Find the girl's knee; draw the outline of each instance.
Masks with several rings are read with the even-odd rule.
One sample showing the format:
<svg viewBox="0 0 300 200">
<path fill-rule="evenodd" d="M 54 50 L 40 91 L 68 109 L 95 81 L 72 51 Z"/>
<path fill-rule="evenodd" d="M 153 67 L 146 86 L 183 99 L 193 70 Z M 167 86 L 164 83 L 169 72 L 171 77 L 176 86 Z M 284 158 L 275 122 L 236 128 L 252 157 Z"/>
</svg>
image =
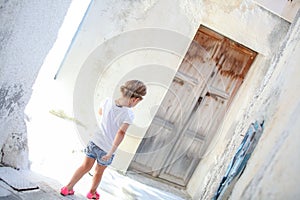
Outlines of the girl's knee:
<svg viewBox="0 0 300 200">
<path fill-rule="evenodd" d="M 94 165 L 82 164 L 81 167 L 84 171 L 89 171 L 92 167 Z"/>
<path fill-rule="evenodd" d="M 95 168 L 95 173 L 99 173 L 102 174 L 106 168 L 106 166 L 104 166 L 97 164 Z"/>
<path fill-rule="evenodd" d="M 88 171 L 93 167 L 95 160 L 91 159 L 85 159 L 81 166 L 82 169 L 86 171 Z"/>
</svg>

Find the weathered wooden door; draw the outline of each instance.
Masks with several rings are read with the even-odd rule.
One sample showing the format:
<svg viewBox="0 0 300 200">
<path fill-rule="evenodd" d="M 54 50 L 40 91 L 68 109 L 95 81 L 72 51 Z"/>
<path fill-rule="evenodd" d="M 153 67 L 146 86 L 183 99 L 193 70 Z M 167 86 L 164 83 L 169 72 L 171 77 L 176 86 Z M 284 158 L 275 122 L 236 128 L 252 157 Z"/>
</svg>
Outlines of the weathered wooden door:
<svg viewBox="0 0 300 200">
<path fill-rule="evenodd" d="M 130 168 L 185 187 L 206 150 L 210 142 L 217 132 L 222 122 L 227 109 L 241 84 L 255 57 L 256 53 L 249 49 L 232 41 L 225 37 L 201 26 L 198 31 L 180 67 L 163 101 L 138 149 Z"/>
</svg>

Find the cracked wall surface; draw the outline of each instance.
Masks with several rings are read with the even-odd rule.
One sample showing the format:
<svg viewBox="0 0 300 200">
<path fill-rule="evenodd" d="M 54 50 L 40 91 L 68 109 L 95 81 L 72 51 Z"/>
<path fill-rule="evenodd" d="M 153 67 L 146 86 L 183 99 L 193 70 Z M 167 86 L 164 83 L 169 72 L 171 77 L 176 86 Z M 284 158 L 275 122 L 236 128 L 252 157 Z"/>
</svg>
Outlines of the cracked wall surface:
<svg viewBox="0 0 300 200">
<path fill-rule="evenodd" d="M 28 156 L 27 135 L 25 120 L 24 109 L 30 98 L 32 91 L 32 87 L 42 64 L 47 54 L 56 40 L 57 34 L 62 23 L 71 1 L 69 0 L 61 2 L 45 1 L 37 1 L 31 0 L 27 1 L 11 0 L 0 0 L 0 135 L 1 163 L 7 165 L 17 168 L 29 168 Z"/>
</svg>

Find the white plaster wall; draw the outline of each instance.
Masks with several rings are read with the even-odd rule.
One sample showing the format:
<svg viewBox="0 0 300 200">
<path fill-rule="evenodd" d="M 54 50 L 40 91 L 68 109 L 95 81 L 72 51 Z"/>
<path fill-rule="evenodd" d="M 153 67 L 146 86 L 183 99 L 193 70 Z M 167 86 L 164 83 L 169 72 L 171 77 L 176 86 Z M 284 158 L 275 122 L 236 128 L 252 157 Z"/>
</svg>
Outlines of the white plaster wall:
<svg viewBox="0 0 300 200">
<path fill-rule="evenodd" d="M 56 39 L 57 34 L 71 1 L 56 2 L 50 1 L 41 1 L 31 0 L 27 1 L 9 0 L 11 1 L 1 0 L 0 4 L 0 90 L 0 148 L 2 152 L 0 156 L 2 163 L 18 168 L 29 168 L 28 156 L 27 135 L 25 120 L 24 109 L 30 98 L 32 91 L 32 86 L 43 62 L 48 52 L 51 48 Z"/>
<path fill-rule="evenodd" d="M 256 0 L 254 1 L 261 5 L 265 8 L 287 20 L 290 22 L 291 22 L 295 19 L 298 9 L 299 11 L 300 5 L 300 1 L 296 0 L 292 1 L 294 0 L 277 0 L 275 4 L 274 1 L 270 0 Z"/>
<path fill-rule="evenodd" d="M 280 47 L 274 50 L 274 56 L 266 61 L 266 57 L 261 55 L 256 60 L 234 102 L 224 122 L 218 138 L 214 139 L 213 150 L 209 152 L 209 156 L 205 157 L 199 166 L 188 188 L 194 199 L 210 199 L 216 191 L 219 184 L 228 167 L 229 163 L 241 142 L 249 124 L 255 120 L 265 120 L 265 128 L 261 140 L 248 164 L 243 176 L 236 184 L 231 199 L 294 199 L 299 195 L 296 182 L 300 180 L 295 169 L 299 166 L 293 154 L 297 151 L 295 147 L 299 141 L 293 130 L 298 126 L 295 114 L 298 110 L 299 98 L 299 82 L 294 78 L 298 73 L 297 66 L 299 65 L 299 61 L 296 57 L 299 47 L 299 22 L 295 22 L 290 31 L 280 43 Z M 267 73 L 260 67 L 267 64 Z M 290 142 L 292 137 L 295 141 Z M 203 180 L 200 183 L 197 179 Z"/>
<path fill-rule="evenodd" d="M 137 46 L 142 47 L 144 42 L 149 43 L 149 39 L 150 35 L 139 36 L 141 43 L 136 43 L 137 38 L 131 38 L 124 44 L 117 43 L 115 38 L 129 31 L 138 29 L 151 27 L 168 29 L 178 31 L 188 32 L 189 28 L 184 16 L 176 19 L 171 18 L 179 11 L 179 7 L 172 7 L 169 14 L 160 10 L 172 2 L 164 1 L 147 1 L 141 2 L 119 1 L 94 1 L 85 21 L 67 58 L 58 76 L 58 81 L 62 81 L 66 90 L 65 97 L 73 102 L 74 85 L 76 84 L 79 72 L 85 65 L 92 66 L 96 70 L 91 73 L 99 73 L 95 81 L 91 81 L 91 77 L 83 77 L 84 86 L 83 92 L 92 88 L 90 94 L 96 100 L 87 104 L 84 99 L 80 104 L 84 107 L 91 106 L 97 110 L 100 100 L 107 96 L 117 95 L 118 88 L 126 76 L 140 79 L 147 82 L 149 90 L 146 98 L 136 109 L 136 123 L 138 123 L 138 132 L 133 130 L 137 127 L 131 127 L 128 135 L 133 134 L 125 139 L 115 160 L 114 164 L 119 170 L 126 171 L 137 147 L 159 104 L 178 66 L 180 56 L 173 55 L 169 52 L 154 49 L 140 50 L 136 50 Z M 86 127 L 78 126 L 78 130 L 81 134 L 84 142 L 93 134 L 97 125 L 93 120 L 95 113 L 87 113 L 85 111 L 76 116 Z M 166 75 L 158 81 L 162 86 L 154 85 L 156 84 L 149 85 L 151 77 L 156 74 L 144 72 L 144 76 L 138 71 L 138 78 L 133 71 L 142 66 L 148 67 L 162 65 L 168 72 L 159 75 Z M 190 39 L 183 35 L 185 43 L 180 46 L 175 47 L 182 53 L 188 45 Z M 125 50 L 125 55 L 120 54 L 118 58 L 112 57 L 121 49 Z M 158 12 L 166 16 L 161 18 L 157 24 Z M 148 46 L 160 48 L 157 42 Z M 63 107 L 69 111 L 73 109 L 69 107 Z M 97 52 L 100 52 L 101 56 L 96 56 Z M 159 34 L 155 39 L 159 41 Z M 126 44 L 126 48 L 121 46 Z M 95 59 L 91 59 L 94 55 Z M 94 92 L 95 85 L 97 87 Z M 104 59 L 102 54 L 105 54 Z"/>
<path fill-rule="evenodd" d="M 263 114 L 266 120 L 264 132 L 251 159 L 249 160 L 249 164 L 246 168 L 243 175 L 234 189 L 232 194 L 231 199 L 295 199 L 299 198 L 300 193 L 298 185 L 300 178 L 299 172 L 300 163 L 298 158 L 300 141 L 299 132 L 299 127 L 300 123 L 299 118 L 300 100 L 299 95 L 300 83 L 298 78 L 300 73 L 299 65 L 300 61 L 299 55 L 300 51 L 300 22 L 299 17 L 300 13 L 298 13 L 298 17 L 295 21 L 290 30 L 287 39 L 282 46 L 282 53 L 279 59 L 276 63 L 276 67 L 271 78 L 255 103 L 253 109 L 255 113 L 264 111 Z"/>
<path fill-rule="evenodd" d="M 143 63 L 161 64 L 175 70 L 180 63 L 178 56 L 163 58 L 167 63 L 161 62 L 163 54 L 157 55 L 155 51 L 150 52 L 142 51 L 113 61 L 110 53 L 116 53 L 122 46 L 114 46 L 111 42 L 114 38 L 132 30 L 137 30 L 152 27 L 170 30 L 192 39 L 200 24 L 207 26 L 256 51 L 263 55 L 257 59 L 256 64 L 251 73 L 254 81 L 261 81 L 269 66 L 271 57 L 278 47 L 289 26 L 287 22 L 265 10 L 250 0 L 212 1 L 181 0 L 176 1 L 170 0 L 126 1 L 117 0 L 113 1 L 94 1 L 85 21 L 84 22 L 59 74 L 57 79 L 66 87 L 65 98 L 71 103 L 63 109 L 72 111 L 74 86 L 83 66 L 89 63 L 93 66 L 107 67 L 103 63 L 112 62 L 105 76 L 94 67 L 90 73 L 99 73 L 99 81 L 95 90 L 95 79 L 90 86 L 88 77 L 84 78 L 86 86 L 82 86 L 82 91 L 91 87 L 93 91 L 89 91 L 97 101 L 107 94 L 111 94 L 117 90 L 119 82 L 126 76 L 121 74 L 130 74 L 134 67 L 140 67 Z M 143 136 L 144 133 L 132 129 L 123 144 L 125 155 L 117 155 L 113 165 L 119 169 L 126 170 L 139 143 L 141 138 L 131 137 L 136 135 Z M 139 105 L 140 109 L 145 108 L 143 115 L 149 113 L 144 121 L 138 123 L 146 124 L 150 121 L 157 106 L 162 99 L 164 92 L 157 88 L 150 89 L 147 100 Z M 88 135 L 92 134 L 97 125 L 92 121 L 95 116 L 87 116 L 86 107 L 97 105 L 99 102 L 83 101 L 78 108 L 79 116 L 86 116 L 81 118 L 86 127 L 79 127 L 79 132 L 84 132 Z M 101 45 L 110 43 L 110 47 L 100 47 L 107 56 L 103 60 L 97 59 L 96 54 L 94 61 L 89 60 Z M 249 81 L 246 95 L 250 98 L 254 90 L 259 84 L 253 84 Z M 188 190 L 193 194 L 197 193 L 199 187 L 198 180 L 197 184 L 191 183 Z M 165 77 L 164 82 L 166 86 L 172 79 L 171 75 Z M 183 51 L 188 46 L 189 42 L 181 44 Z M 129 48 L 131 44 L 129 39 L 124 45 Z M 243 106 L 244 99 L 240 99 L 239 105 Z M 155 74 L 149 73 L 148 77 L 155 76 Z M 135 56 L 136 62 L 131 62 Z M 143 118 L 140 113 L 137 118 Z M 132 38 L 133 45 L 136 38 Z M 157 41 L 161 40 L 158 34 Z M 148 41 L 146 36 L 144 41 Z"/>
</svg>

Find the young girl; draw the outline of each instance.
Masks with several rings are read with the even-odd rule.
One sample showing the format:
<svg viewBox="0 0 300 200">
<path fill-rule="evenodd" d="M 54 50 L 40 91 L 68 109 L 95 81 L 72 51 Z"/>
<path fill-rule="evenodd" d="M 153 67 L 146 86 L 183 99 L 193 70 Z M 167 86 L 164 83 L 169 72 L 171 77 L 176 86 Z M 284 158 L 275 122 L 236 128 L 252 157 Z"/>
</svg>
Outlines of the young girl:
<svg viewBox="0 0 300 200">
<path fill-rule="evenodd" d="M 146 87 L 143 82 L 136 80 L 129 80 L 120 89 L 122 96 L 115 100 L 107 98 L 99 109 L 99 114 L 102 115 L 100 125 L 100 129 L 88 144 L 85 150 L 86 156 L 82 164 L 75 172 L 69 183 L 61 189 L 61 194 L 65 196 L 74 194 L 73 186 L 93 167 L 95 161 L 97 160 L 97 164 L 95 168 L 95 173 L 93 176 L 92 184 L 90 190 L 87 195 L 87 199 L 99 199 L 100 196 L 96 190 L 100 183 L 102 175 L 107 166 L 111 164 L 114 156 L 114 153 L 119 145 L 122 141 L 129 126 L 133 122 L 134 116 L 133 112 L 130 108 L 135 106 L 142 100 L 144 95 L 146 95 Z"/>
</svg>

